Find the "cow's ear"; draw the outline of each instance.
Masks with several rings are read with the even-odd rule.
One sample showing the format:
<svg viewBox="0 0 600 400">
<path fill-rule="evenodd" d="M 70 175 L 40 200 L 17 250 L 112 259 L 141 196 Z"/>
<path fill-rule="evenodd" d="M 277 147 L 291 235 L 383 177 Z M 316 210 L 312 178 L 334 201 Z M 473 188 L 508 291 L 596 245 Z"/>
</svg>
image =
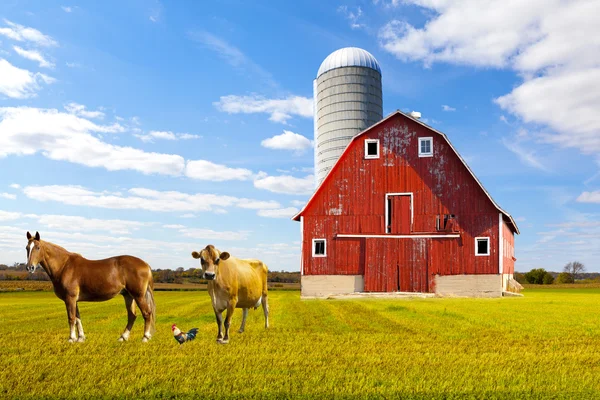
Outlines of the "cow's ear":
<svg viewBox="0 0 600 400">
<path fill-rule="evenodd" d="M 219 257 L 221 260 L 225 260 L 229 259 L 230 255 L 228 252 L 222 252 Z"/>
<path fill-rule="evenodd" d="M 40 236 L 39 232 L 36 231 L 35 240 L 39 241 L 40 240 Z"/>
<path fill-rule="evenodd" d="M 30 240 L 32 236 L 28 230 L 27 233 L 27 239 Z"/>
<path fill-rule="evenodd" d="M 191 253 L 193 258 L 198 259 L 201 257 L 199 252 L 195 251 L 194 251 Z"/>
</svg>

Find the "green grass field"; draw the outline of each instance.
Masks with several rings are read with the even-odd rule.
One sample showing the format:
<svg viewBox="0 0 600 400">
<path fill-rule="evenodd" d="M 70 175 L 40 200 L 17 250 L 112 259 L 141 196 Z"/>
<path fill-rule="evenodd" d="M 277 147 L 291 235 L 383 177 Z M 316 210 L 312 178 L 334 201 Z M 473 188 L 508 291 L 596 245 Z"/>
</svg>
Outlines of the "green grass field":
<svg viewBox="0 0 600 400">
<path fill-rule="evenodd" d="M 526 289 L 525 297 L 500 299 L 300 300 L 298 291 L 274 291 L 270 294 L 271 328 L 265 332 L 261 310 L 251 311 L 245 334 L 236 334 L 242 317 L 240 309 L 234 314 L 230 345 L 218 345 L 213 314 L 207 292 L 157 292 L 157 332 L 150 343 L 141 344 L 143 319 L 138 317 L 129 343 L 116 342 L 126 322 L 126 312 L 121 298 L 102 303 L 80 303 L 87 342 L 68 344 L 68 327 L 63 303 L 49 292 L 0 293 L 0 398 L 244 398 L 376 398 L 453 399 L 540 398 L 589 399 L 600 398 L 600 289 Z M 180 347 L 171 335 L 170 324 L 175 322 L 183 329 L 198 327 L 200 331 L 197 339 Z"/>
</svg>

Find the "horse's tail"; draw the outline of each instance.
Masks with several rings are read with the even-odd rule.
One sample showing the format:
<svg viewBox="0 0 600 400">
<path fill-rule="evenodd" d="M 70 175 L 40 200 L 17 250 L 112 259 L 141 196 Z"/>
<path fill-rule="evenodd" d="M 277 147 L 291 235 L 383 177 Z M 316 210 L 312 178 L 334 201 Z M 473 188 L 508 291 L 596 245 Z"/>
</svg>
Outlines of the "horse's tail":
<svg viewBox="0 0 600 400">
<path fill-rule="evenodd" d="M 150 308 L 151 312 L 151 330 L 153 334 L 155 331 L 156 309 L 156 306 L 153 293 L 153 280 L 152 275 L 151 275 L 146 292 L 145 297 L 145 299 Z"/>
</svg>

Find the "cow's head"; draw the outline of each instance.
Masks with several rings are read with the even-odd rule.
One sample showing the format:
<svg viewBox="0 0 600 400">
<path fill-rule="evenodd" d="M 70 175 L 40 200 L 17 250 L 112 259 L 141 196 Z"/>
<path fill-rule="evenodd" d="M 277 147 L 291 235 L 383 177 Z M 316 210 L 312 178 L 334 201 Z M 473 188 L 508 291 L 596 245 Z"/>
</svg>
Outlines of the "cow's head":
<svg viewBox="0 0 600 400">
<path fill-rule="evenodd" d="M 200 259 L 203 276 L 206 280 L 211 280 L 215 279 L 218 273 L 220 261 L 227 260 L 230 256 L 230 254 L 226 252 L 221 252 L 212 245 L 207 245 L 204 249 L 199 252 L 194 251 L 192 254 L 193 258 Z"/>
<path fill-rule="evenodd" d="M 26 247 L 27 253 L 27 263 L 26 267 L 27 271 L 33 274 L 40 263 L 42 259 L 42 253 L 40 247 L 40 235 L 38 231 L 34 237 L 27 231 L 27 236 L 28 242 Z"/>
</svg>

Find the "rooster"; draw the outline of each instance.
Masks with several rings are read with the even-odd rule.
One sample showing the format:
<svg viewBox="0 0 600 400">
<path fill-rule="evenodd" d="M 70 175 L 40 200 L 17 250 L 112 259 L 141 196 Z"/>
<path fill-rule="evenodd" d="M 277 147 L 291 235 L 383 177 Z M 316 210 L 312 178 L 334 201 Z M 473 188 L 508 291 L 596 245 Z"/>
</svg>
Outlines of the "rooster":
<svg viewBox="0 0 600 400">
<path fill-rule="evenodd" d="M 198 328 L 194 328 L 189 331 L 186 333 L 182 332 L 174 323 L 171 328 L 173 332 L 174 337 L 180 344 L 180 345 L 195 338 L 198 331 Z"/>
</svg>

